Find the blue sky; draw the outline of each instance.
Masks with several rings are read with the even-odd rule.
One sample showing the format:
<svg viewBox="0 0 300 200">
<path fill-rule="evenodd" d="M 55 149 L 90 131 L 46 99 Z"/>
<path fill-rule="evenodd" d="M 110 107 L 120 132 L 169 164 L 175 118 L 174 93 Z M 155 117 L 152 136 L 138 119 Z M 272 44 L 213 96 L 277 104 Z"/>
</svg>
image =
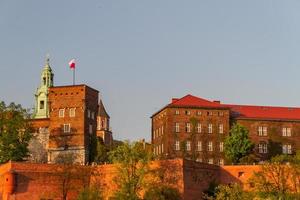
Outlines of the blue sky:
<svg viewBox="0 0 300 200">
<path fill-rule="evenodd" d="M 46 54 L 50 53 L 51 65 L 55 75 L 55 85 L 72 84 L 72 73 L 66 64 L 74 56 L 77 60 L 77 83 L 83 83 L 98 89 L 110 115 L 115 138 L 135 140 L 142 138 L 150 139 L 151 115 L 170 101 L 172 97 L 181 97 L 187 94 L 191 94 L 212 100 L 220 100 L 225 103 L 294 106 L 300 106 L 300 11 L 300 1 L 264 0 L 228 0 L 224 1 L 208 0 L 183 1 L 175 0 L 93 0 L 83 1 L 79 0 L 65 1 L 54 0 L 50 1 L 32 0 L 21 1 L 13 0 L 0 0 L 0 99 L 8 103 L 12 101 L 19 103 L 26 107 L 32 107 L 34 103 L 34 93 L 39 84 L 39 78 Z"/>
</svg>

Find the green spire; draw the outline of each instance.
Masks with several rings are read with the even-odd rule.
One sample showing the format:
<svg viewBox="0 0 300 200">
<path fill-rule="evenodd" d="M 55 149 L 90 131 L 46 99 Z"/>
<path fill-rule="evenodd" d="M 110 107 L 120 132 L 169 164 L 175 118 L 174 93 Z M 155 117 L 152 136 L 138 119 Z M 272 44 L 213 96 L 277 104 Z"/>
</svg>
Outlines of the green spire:
<svg viewBox="0 0 300 200">
<path fill-rule="evenodd" d="M 50 60 L 48 55 L 47 54 L 46 59 L 45 65 L 44 67 L 41 74 L 41 81 L 40 85 L 37 90 L 35 96 L 35 105 L 34 118 L 48 118 L 49 116 L 48 97 L 48 88 L 53 86 L 53 81 L 54 75 L 50 66 L 49 62 Z"/>
</svg>

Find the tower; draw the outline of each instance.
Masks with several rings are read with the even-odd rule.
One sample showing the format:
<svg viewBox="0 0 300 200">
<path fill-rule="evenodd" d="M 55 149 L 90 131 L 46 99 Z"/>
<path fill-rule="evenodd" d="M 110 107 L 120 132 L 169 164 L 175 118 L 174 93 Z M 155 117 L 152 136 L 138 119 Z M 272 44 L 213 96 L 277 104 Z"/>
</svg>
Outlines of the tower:
<svg viewBox="0 0 300 200">
<path fill-rule="evenodd" d="M 106 111 L 102 101 L 101 99 L 100 102 L 98 106 L 97 124 L 97 137 L 99 137 L 103 139 L 104 144 L 108 146 L 112 146 L 113 142 L 112 131 L 111 133 L 110 126 L 110 117 Z"/>
<path fill-rule="evenodd" d="M 48 118 L 49 116 L 48 93 L 49 94 L 48 88 L 53 86 L 53 79 L 54 75 L 51 68 L 49 64 L 49 57 L 47 57 L 46 60 L 46 62 L 41 74 L 41 80 L 40 85 L 37 90 L 35 94 L 35 102 L 34 117 L 35 119 L 42 118 Z"/>
</svg>

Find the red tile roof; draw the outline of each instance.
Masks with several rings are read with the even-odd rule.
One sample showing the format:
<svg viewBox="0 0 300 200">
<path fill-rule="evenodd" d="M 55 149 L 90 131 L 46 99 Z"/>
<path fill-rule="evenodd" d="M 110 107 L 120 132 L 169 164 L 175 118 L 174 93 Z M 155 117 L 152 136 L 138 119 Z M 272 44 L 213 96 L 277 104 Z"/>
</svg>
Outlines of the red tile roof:
<svg viewBox="0 0 300 200">
<path fill-rule="evenodd" d="M 300 120 L 300 108 L 290 107 L 283 107 L 263 106 L 256 106 L 250 105 L 252 106 L 246 105 L 226 105 L 224 106 L 230 107 L 234 117 L 241 118 L 265 119 L 289 120 Z"/>
<path fill-rule="evenodd" d="M 205 107 L 223 107 L 220 103 L 206 100 L 189 94 L 179 99 L 172 99 L 172 103 L 168 105 L 177 106 L 188 106 Z"/>
<path fill-rule="evenodd" d="M 204 107 L 225 108 L 229 108 L 232 112 L 232 116 L 238 118 L 264 119 L 288 120 L 300 120 L 300 108 L 292 107 L 282 107 L 264 106 L 242 105 L 221 104 L 220 102 L 206 100 L 189 94 L 179 99 L 172 99 L 172 103 L 167 106 L 173 106 L 196 107 Z"/>
</svg>

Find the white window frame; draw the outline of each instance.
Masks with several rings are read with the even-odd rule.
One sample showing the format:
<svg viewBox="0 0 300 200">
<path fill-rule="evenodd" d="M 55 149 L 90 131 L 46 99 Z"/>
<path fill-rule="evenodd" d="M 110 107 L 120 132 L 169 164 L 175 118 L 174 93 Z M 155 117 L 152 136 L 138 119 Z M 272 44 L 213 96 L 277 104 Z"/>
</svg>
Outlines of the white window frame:
<svg viewBox="0 0 300 200">
<path fill-rule="evenodd" d="M 186 141 L 186 149 L 187 151 L 191 151 L 191 142 L 190 141 Z"/>
<path fill-rule="evenodd" d="M 208 160 L 208 164 L 214 164 L 214 159 L 213 158 L 209 158 Z"/>
<path fill-rule="evenodd" d="M 180 113 L 180 111 L 179 110 L 175 110 L 175 115 L 179 115 Z"/>
<path fill-rule="evenodd" d="M 221 160 L 220 158 L 218 162 L 220 166 L 223 166 L 224 164 L 224 159 L 221 158 Z"/>
<path fill-rule="evenodd" d="M 202 141 L 198 141 L 197 144 L 197 151 L 202 151 Z"/>
<path fill-rule="evenodd" d="M 213 150 L 213 145 L 212 141 L 209 141 L 208 144 L 208 151 L 212 152 Z"/>
<path fill-rule="evenodd" d="M 69 117 L 75 117 L 76 115 L 75 111 L 76 113 L 76 108 L 70 108 L 69 111 Z"/>
<path fill-rule="evenodd" d="M 164 133 L 164 127 L 162 125 L 161 130 L 161 135 L 165 134 Z"/>
<path fill-rule="evenodd" d="M 221 142 L 219 144 L 219 151 L 222 152 L 224 151 L 224 144 L 225 143 Z"/>
<path fill-rule="evenodd" d="M 191 123 L 187 122 L 186 125 L 186 132 L 189 133 L 191 132 Z"/>
<path fill-rule="evenodd" d="M 285 127 L 283 128 L 282 129 L 282 136 L 287 137 L 291 137 L 291 128 L 289 127 Z"/>
<path fill-rule="evenodd" d="M 71 126 L 68 122 L 68 124 L 63 124 L 63 132 L 66 133 L 70 133 L 71 131 Z"/>
<path fill-rule="evenodd" d="M 178 133 L 180 132 L 180 126 L 179 122 L 176 122 L 175 125 L 175 132 Z"/>
<path fill-rule="evenodd" d="M 290 144 L 283 144 L 282 147 L 282 153 L 285 154 L 292 154 L 292 145 Z"/>
<path fill-rule="evenodd" d="M 202 127 L 201 123 L 197 123 L 197 132 L 200 133 L 202 132 Z"/>
<path fill-rule="evenodd" d="M 208 124 L 208 132 L 209 134 L 213 133 L 213 125 L 212 124 Z"/>
<path fill-rule="evenodd" d="M 186 115 L 190 115 L 191 113 L 191 111 L 190 110 L 186 110 L 185 113 Z"/>
<path fill-rule="evenodd" d="M 269 129 L 265 126 L 263 126 L 263 136 L 267 136 L 268 130 Z"/>
<path fill-rule="evenodd" d="M 175 141 L 175 150 L 178 151 L 180 150 L 180 141 L 176 140 L 178 141 Z"/>
<path fill-rule="evenodd" d="M 219 124 L 219 133 L 222 134 L 224 133 L 224 128 L 223 124 Z"/>
<path fill-rule="evenodd" d="M 259 143 L 258 146 L 259 153 L 264 154 L 268 153 L 268 148 L 267 143 L 261 142 L 263 143 Z"/>
<path fill-rule="evenodd" d="M 59 118 L 63 118 L 64 116 L 65 109 L 59 109 L 59 115 L 58 113 L 59 117 Z"/>
</svg>

